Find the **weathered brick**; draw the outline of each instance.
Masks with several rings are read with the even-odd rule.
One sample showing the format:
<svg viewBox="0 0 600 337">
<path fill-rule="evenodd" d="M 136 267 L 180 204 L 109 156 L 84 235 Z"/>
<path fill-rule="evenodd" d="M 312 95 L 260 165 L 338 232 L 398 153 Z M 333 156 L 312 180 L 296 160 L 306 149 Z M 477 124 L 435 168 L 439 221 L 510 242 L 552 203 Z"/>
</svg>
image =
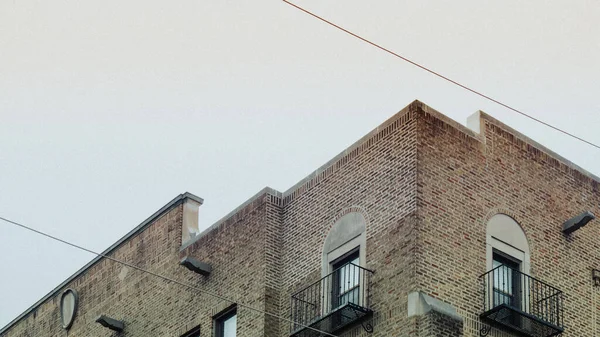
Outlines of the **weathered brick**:
<svg viewBox="0 0 600 337">
<path fill-rule="evenodd" d="M 568 237 L 561 234 L 561 223 L 586 209 L 598 214 L 600 198 L 597 179 L 491 117 L 483 114 L 480 133 L 473 132 L 417 101 L 411 104 L 314 173 L 284 193 L 267 188 L 181 249 L 182 205 L 177 204 L 110 253 L 113 257 L 244 304 L 289 318 L 291 294 L 320 279 L 324 240 L 335 221 L 349 212 L 359 212 L 366 220 L 366 267 L 375 271 L 371 286 L 373 336 L 451 337 L 479 335 L 482 288 L 479 278 L 486 270 L 486 221 L 495 214 L 504 213 L 517 220 L 527 235 L 531 251 L 531 274 L 565 291 L 565 336 L 592 336 L 597 333 L 598 290 L 592 286 L 591 269 L 600 267 L 600 227 L 593 222 Z M 201 336 L 212 336 L 212 317 L 232 303 L 102 259 L 66 285 L 81 294 L 78 316 L 69 333 L 75 337 L 112 335 L 93 321 L 101 313 L 126 321 L 123 336 L 178 336 L 197 325 L 201 325 Z M 5 331 L 3 337 L 30 336 L 63 336 L 64 332 L 60 325 L 59 300 L 62 288 Z M 239 306 L 238 311 L 238 336 L 289 336 L 290 322 Z M 408 293 L 420 291 L 453 306 L 464 319 L 462 323 L 432 311 L 425 315 L 408 317 Z M 214 269 L 209 277 L 198 276 L 177 264 L 186 255 L 210 264 Z M 344 336 L 368 336 L 359 325 L 345 331 Z M 511 336 L 494 329 L 491 336 Z"/>
</svg>

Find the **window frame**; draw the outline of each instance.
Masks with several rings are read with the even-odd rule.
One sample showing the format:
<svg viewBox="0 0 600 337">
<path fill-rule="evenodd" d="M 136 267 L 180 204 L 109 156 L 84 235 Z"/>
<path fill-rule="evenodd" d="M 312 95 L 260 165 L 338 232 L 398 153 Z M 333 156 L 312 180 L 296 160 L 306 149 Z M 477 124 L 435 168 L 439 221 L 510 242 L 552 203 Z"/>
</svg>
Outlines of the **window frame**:
<svg viewBox="0 0 600 337">
<path fill-rule="evenodd" d="M 201 330 L 200 325 L 199 325 L 195 327 L 186 332 L 179 337 L 200 337 L 200 334 Z"/>
<path fill-rule="evenodd" d="M 510 278 L 505 280 L 505 282 L 511 282 L 507 285 L 502 285 L 496 284 L 496 279 L 494 279 L 493 287 L 494 295 L 494 302 L 501 302 L 497 301 L 495 296 L 501 296 L 509 299 L 508 305 L 513 307 L 520 308 L 522 300 L 520 292 L 521 285 L 520 280 L 521 267 L 523 262 L 499 250 L 493 249 L 492 262 L 496 262 L 500 263 L 500 266 L 505 266 L 513 270 L 517 271 L 517 275 L 513 272 L 504 271 Z"/>
<path fill-rule="evenodd" d="M 523 263 L 523 261 L 511 255 L 506 253 L 501 250 L 494 248 L 492 251 L 492 261 L 496 261 L 499 262 L 519 271 L 521 271 L 521 266 Z M 508 262 L 509 263 L 504 263 L 504 262 Z M 514 267 L 517 266 L 517 268 Z"/>
<path fill-rule="evenodd" d="M 332 272 L 345 264 L 350 262 L 358 258 L 359 260 L 359 266 L 360 264 L 360 246 L 356 246 L 340 256 L 336 258 L 330 262 Z"/>
<path fill-rule="evenodd" d="M 235 330 L 236 328 L 235 334 L 237 337 L 237 305 L 234 304 L 213 317 L 214 335 L 216 337 L 224 337 L 224 323 L 228 320 L 235 316 L 236 316 L 236 323 Z"/>
<path fill-rule="evenodd" d="M 342 217 L 337 217 L 326 236 L 323 244 L 321 272 L 321 277 L 325 277 L 333 272 L 332 263 L 342 257 L 359 247 L 360 262 L 360 266 L 366 266 L 366 230 L 367 224 L 366 217 L 362 212 L 356 211 L 348 212 L 344 211 Z"/>
<path fill-rule="evenodd" d="M 343 297 L 361 287 L 360 274 L 357 274 L 355 269 L 352 274 L 353 280 L 356 276 L 356 284 L 353 284 L 351 288 L 342 290 L 344 287 L 340 278 L 342 275 L 338 273 L 341 268 L 355 260 L 358 260 L 358 264 L 355 264 L 360 267 L 360 246 L 357 246 L 330 263 L 331 265 L 332 272 L 337 274 L 332 278 L 332 288 L 337 289 L 331 299 L 332 310 L 344 304 L 343 301 Z M 357 299 L 356 300 L 353 295 L 352 300 L 358 302 L 357 304 L 362 303 L 360 298 Z M 360 297 L 360 291 L 358 291 Z"/>
<path fill-rule="evenodd" d="M 530 276 L 530 249 L 527 237 L 520 224 L 511 216 L 501 212 L 493 215 L 487 220 L 486 229 L 486 270 L 491 270 L 493 262 L 493 253 L 498 251 L 508 257 L 521 262 L 519 271 Z"/>
<path fill-rule="evenodd" d="M 359 258 L 359 266 L 364 266 L 366 259 L 366 249 L 365 245 L 366 237 L 364 233 L 352 239 L 326 254 L 325 254 L 323 262 L 322 271 L 322 278 L 334 271 L 334 265 L 345 258 L 349 256 L 358 252 Z"/>
</svg>

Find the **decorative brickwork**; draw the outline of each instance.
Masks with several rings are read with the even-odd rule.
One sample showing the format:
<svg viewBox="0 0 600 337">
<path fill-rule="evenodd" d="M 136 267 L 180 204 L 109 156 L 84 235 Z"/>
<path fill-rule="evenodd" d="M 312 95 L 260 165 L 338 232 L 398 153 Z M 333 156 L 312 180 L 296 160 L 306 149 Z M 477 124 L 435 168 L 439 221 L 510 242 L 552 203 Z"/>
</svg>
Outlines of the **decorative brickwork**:
<svg viewBox="0 0 600 337">
<path fill-rule="evenodd" d="M 362 208 L 358 206 L 351 206 L 343 210 L 335 216 L 328 226 L 325 227 L 323 234 L 323 239 L 325 239 L 327 235 L 328 234 L 335 223 L 344 216 L 350 213 L 357 212 L 355 213 L 360 213 L 364 218 L 366 222 L 366 226 L 369 227 L 369 220 L 367 212 Z"/>
</svg>

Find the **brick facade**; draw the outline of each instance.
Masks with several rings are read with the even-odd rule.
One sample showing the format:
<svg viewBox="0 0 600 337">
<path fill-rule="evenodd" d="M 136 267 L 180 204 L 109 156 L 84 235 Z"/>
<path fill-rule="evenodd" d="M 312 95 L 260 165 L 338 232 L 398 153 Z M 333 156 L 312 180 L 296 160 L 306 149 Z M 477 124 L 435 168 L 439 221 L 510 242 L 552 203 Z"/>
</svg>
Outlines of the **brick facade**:
<svg viewBox="0 0 600 337">
<path fill-rule="evenodd" d="M 468 313 L 479 313 L 481 309 L 481 283 L 474 281 L 485 272 L 485 234 L 487 220 L 494 214 L 503 213 L 513 217 L 521 226 L 527 237 L 531 251 L 531 274 L 565 292 L 564 322 L 566 327 L 563 336 L 593 336 L 599 332 L 594 318 L 598 310 L 597 304 L 598 288 L 594 288 L 591 276 L 592 269 L 600 267 L 600 226 L 594 222 L 567 237 L 560 231 L 564 221 L 586 210 L 599 214 L 600 195 L 598 191 L 598 180 L 549 152 L 487 115 L 482 116 L 482 132 L 478 135 L 442 122 L 437 114 L 424 112 L 419 123 L 418 215 L 419 219 L 418 260 L 420 279 L 419 289 L 443 300 Z"/>
<path fill-rule="evenodd" d="M 480 114 L 480 132 L 474 132 L 417 101 L 411 104 L 311 175 L 283 194 L 267 187 L 206 231 L 181 245 L 185 196 L 176 199 L 145 224 L 107 252 L 112 257 L 239 303 L 237 310 L 237 336 L 289 336 L 291 323 L 250 309 L 246 306 L 290 318 L 291 294 L 322 278 L 323 246 L 331 227 L 347 213 L 360 213 L 366 222 L 366 258 L 364 267 L 374 270 L 369 293 L 373 315 L 368 321 L 375 330 L 370 335 L 358 324 L 343 331 L 345 337 L 367 336 L 438 337 L 478 336 L 481 328 L 482 286 L 478 277 L 486 271 L 486 222 L 493 214 L 504 213 L 515 219 L 525 231 L 531 251 L 531 274 L 565 291 L 565 336 L 593 336 L 597 334 L 598 290 L 592 286 L 591 269 L 600 267 L 600 226 L 593 222 L 569 236 L 562 235 L 561 226 L 564 221 L 586 210 L 599 214 L 598 179 L 575 166 L 489 116 Z M 156 277 L 105 259 L 98 259 L 68 280 L 18 319 L 0 331 L 1 337 L 42 336 L 64 336 L 60 321 L 59 302 L 63 289 L 74 288 L 80 296 L 77 318 L 68 333 L 74 336 L 179 336 L 199 324 L 202 337 L 213 336 L 213 316 L 231 306 L 230 302 Z M 460 319 L 436 309 L 415 315 L 410 313 L 409 294 L 416 292 L 434 298 L 456 312 Z M 196 274 L 178 265 L 185 255 L 213 266 L 209 277 Z M 125 330 L 119 335 L 93 322 L 100 313 L 125 321 Z M 489 336 L 504 337 L 512 334 L 493 329 Z"/>
</svg>

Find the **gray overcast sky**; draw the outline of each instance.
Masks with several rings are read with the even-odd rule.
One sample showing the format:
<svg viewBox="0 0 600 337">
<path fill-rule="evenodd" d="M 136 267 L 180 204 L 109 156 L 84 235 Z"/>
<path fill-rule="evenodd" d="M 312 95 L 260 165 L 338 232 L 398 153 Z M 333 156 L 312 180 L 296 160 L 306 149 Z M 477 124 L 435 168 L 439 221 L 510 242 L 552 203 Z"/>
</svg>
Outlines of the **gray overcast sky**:
<svg viewBox="0 0 600 337">
<path fill-rule="evenodd" d="M 100 252 L 178 194 L 188 190 L 206 199 L 199 216 L 204 229 L 266 185 L 284 191 L 416 98 L 463 124 L 469 114 L 482 109 L 599 176 L 600 151 L 569 138 L 453 86 L 326 25 L 277 0 L 80 1 L 0 0 L 0 214 Z M 298 0 L 299 4 L 389 48 L 557 126 L 600 144 L 600 103 L 598 99 L 600 70 L 600 2 L 593 0 L 558 1 L 540 0 L 400 1 Z M 91 259 L 93 256 L 0 222 L 0 327 L 6 324 Z"/>
</svg>

